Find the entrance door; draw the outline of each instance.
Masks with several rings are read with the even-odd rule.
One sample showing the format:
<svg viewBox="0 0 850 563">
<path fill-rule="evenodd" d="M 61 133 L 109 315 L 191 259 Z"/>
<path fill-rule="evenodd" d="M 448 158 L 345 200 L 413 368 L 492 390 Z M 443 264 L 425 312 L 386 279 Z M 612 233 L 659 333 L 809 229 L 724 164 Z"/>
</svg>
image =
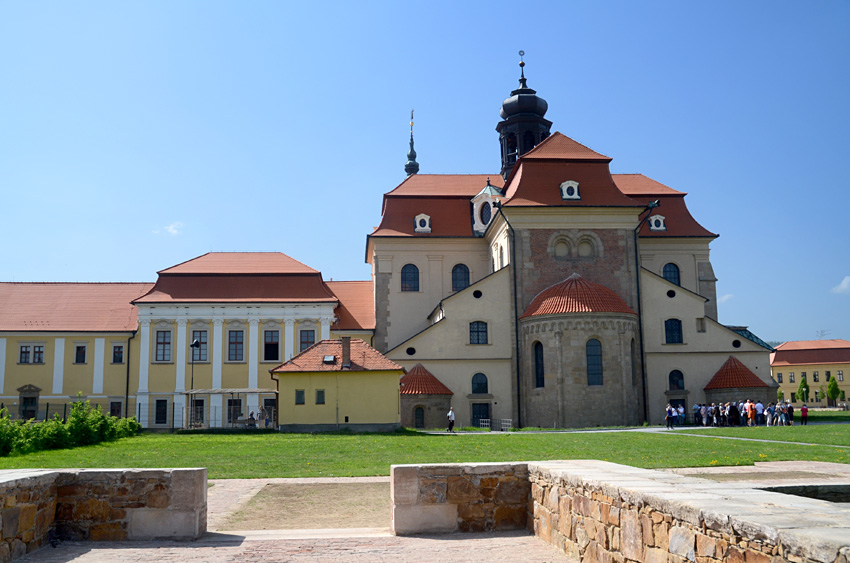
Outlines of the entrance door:
<svg viewBox="0 0 850 563">
<path fill-rule="evenodd" d="M 414 411 L 414 427 L 418 429 L 424 429 L 425 425 L 424 418 L 424 407 L 416 407 Z"/>
<path fill-rule="evenodd" d="M 472 425 L 475 427 L 480 427 L 480 419 L 490 419 L 490 403 L 473 403 L 472 406 Z"/>
</svg>

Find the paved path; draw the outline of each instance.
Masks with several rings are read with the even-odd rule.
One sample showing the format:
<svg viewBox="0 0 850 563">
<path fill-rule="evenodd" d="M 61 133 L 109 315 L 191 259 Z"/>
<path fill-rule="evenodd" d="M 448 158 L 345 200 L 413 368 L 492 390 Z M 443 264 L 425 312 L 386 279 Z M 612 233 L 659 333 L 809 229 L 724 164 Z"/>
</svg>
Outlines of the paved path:
<svg viewBox="0 0 850 563">
<path fill-rule="evenodd" d="M 173 562 L 178 563 L 282 562 L 425 563 L 445 562 L 508 563 L 567 563 L 572 561 L 550 545 L 525 532 L 514 532 L 404 537 L 393 536 L 386 531 L 346 529 L 285 532 L 250 532 L 222 534 L 208 534 L 197 542 L 66 542 L 55 548 L 47 546 L 16 561 L 28 563 L 103 563 L 107 562 L 124 563 Z"/>
</svg>

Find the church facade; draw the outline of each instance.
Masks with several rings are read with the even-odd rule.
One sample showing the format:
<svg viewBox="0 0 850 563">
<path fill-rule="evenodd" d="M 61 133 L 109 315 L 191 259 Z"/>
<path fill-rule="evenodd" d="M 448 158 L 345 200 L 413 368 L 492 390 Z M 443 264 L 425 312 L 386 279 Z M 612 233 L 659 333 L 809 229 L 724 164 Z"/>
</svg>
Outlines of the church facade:
<svg viewBox="0 0 850 563">
<path fill-rule="evenodd" d="M 523 72 L 519 87 L 504 101 L 498 125 L 502 165 L 499 174 L 420 175 L 412 138 L 406 180 L 384 196 L 382 222 L 367 238 L 367 261 L 372 265 L 376 321 L 375 346 L 406 369 L 417 365 L 449 388 L 459 423 L 521 426 L 566 427 L 660 423 L 667 403 L 689 405 L 706 401 L 706 388 L 731 357 L 765 385 L 732 392 L 776 399 L 770 376 L 769 347 L 744 327 L 723 326 L 718 320 L 715 279 L 710 260 L 710 243 L 717 237 L 692 218 L 682 193 L 640 174 L 612 174 L 607 157 L 558 132 L 550 132 L 551 123 L 544 118 L 549 105 L 528 86 Z M 402 412 L 402 420 L 415 420 L 422 415 Z M 407 404 L 408 409 L 425 409 L 425 405 Z"/>
</svg>

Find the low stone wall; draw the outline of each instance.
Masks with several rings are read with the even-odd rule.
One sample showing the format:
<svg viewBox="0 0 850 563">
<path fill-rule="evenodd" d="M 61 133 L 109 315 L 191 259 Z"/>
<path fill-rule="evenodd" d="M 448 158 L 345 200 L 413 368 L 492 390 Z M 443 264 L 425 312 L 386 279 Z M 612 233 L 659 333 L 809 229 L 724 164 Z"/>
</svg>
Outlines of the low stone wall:
<svg viewBox="0 0 850 563">
<path fill-rule="evenodd" d="M 392 531 L 396 534 L 520 529 L 526 527 L 577 561 L 598 563 L 712 563 L 718 561 L 748 563 L 850 563 L 850 505 L 794 496 L 749 487 L 746 483 L 721 483 L 708 480 L 590 460 L 496 464 L 401 465 L 392 467 L 391 490 L 393 509 Z"/>
<path fill-rule="evenodd" d="M 53 538 L 65 540 L 138 540 L 159 538 L 196 539 L 206 532 L 206 468 L 193 469 L 107 470 L 36 470 L 0 471 L 0 488 L 2 531 L 0 546 L 0 562 L 17 558 L 42 546 Z"/>
<path fill-rule="evenodd" d="M 535 534 L 577 560 L 588 561 L 685 563 L 689 562 L 706 563 L 718 561 L 761 563 L 793 562 L 846 563 L 850 560 L 850 506 L 749 488 L 745 485 L 724 483 L 596 461 L 529 463 L 529 477 L 532 484 L 533 528 Z"/>
<path fill-rule="evenodd" d="M 432 532 L 468 532 L 525 529 L 528 523 L 530 485 L 526 463 L 502 464 L 396 465 L 391 468 L 392 530 L 396 535 Z"/>
</svg>

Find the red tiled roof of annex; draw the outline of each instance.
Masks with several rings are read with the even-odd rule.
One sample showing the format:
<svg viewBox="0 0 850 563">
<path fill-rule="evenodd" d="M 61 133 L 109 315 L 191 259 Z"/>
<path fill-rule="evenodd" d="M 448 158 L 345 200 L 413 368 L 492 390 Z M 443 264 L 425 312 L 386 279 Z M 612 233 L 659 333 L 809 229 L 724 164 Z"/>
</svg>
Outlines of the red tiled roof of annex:
<svg viewBox="0 0 850 563">
<path fill-rule="evenodd" d="M 730 356 L 705 387 L 704 390 L 744 388 L 748 388 L 769 387 L 747 367 L 734 356 Z"/>
<path fill-rule="evenodd" d="M 68 331 L 91 332 L 123 332 L 137 329 L 137 308 L 130 304 L 133 300 L 151 289 L 152 283 L 14 283 L 0 283 L 0 331 Z"/>
<path fill-rule="evenodd" d="M 626 303 L 623 299 L 612 290 L 600 284 L 589 281 L 575 272 L 569 278 L 542 291 L 534 298 L 521 317 L 522 318 L 537 316 L 570 313 L 615 313 L 636 314 Z"/>
<path fill-rule="evenodd" d="M 790 341 L 779 345 L 771 356 L 771 367 L 802 365 L 850 363 L 850 341 L 839 339 L 831 339 L 827 340 L 799 341 Z"/>
<path fill-rule="evenodd" d="M 374 296 L 373 283 L 369 281 L 326 281 L 328 287 L 339 300 L 339 305 L 335 310 L 337 319 L 331 327 L 335 330 L 374 330 L 376 325 L 374 303 Z"/>
<path fill-rule="evenodd" d="M 453 392 L 441 382 L 420 363 L 414 366 L 401 378 L 400 383 L 401 387 L 400 394 L 405 395 L 416 395 L 420 394 L 435 395 L 453 395 Z"/>
<path fill-rule="evenodd" d="M 342 361 L 342 353 L 343 345 L 342 340 L 323 340 L 313 345 L 283 364 L 271 370 L 274 373 L 296 373 L 344 371 L 348 372 L 365 371 L 403 371 L 402 367 L 392 361 L 360 339 L 351 338 L 350 343 L 350 358 L 351 366 L 343 370 Z M 325 361 L 326 357 L 333 357 L 333 361 Z"/>
<path fill-rule="evenodd" d="M 611 161 L 611 158 L 596 152 L 584 145 L 557 131 L 556 131 L 520 158 L 525 159 L 563 159 L 586 160 L 598 160 Z"/>
<path fill-rule="evenodd" d="M 157 272 L 160 274 L 303 274 L 308 273 L 315 275 L 318 271 L 280 252 L 211 252 Z"/>
</svg>

